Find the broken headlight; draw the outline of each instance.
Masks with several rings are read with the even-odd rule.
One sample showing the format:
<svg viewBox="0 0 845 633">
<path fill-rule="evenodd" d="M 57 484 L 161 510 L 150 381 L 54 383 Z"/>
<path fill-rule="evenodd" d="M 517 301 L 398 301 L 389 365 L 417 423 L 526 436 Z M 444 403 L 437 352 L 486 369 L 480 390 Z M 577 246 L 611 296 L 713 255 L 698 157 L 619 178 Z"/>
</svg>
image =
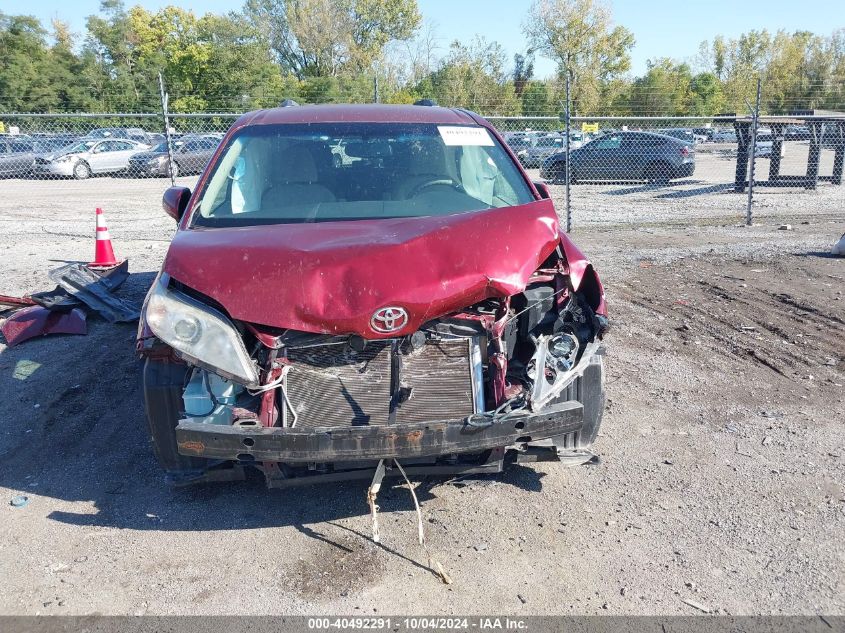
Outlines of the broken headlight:
<svg viewBox="0 0 845 633">
<path fill-rule="evenodd" d="M 256 367 L 246 350 L 241 337 L 229 319 L 221 313 L 181 293 L 167 288 L 168 275 L 162 275 L 154 284 L 147 298 L 145 312 L 146 322 L 153 334 L 176 350 L 185 360 L 249 387 L 258 386 L 259 379 Z"/>
</svg>

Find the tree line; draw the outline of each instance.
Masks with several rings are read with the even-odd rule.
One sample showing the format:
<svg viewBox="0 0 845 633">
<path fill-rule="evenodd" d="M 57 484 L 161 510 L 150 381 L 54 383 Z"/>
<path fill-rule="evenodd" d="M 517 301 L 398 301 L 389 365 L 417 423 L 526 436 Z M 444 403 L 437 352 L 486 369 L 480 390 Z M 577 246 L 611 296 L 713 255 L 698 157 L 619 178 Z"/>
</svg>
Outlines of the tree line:
<svg viewBox="0 0 845 633">
<path fill-rule="evenodd" d="M 239 12 L 200 15 L 171 5 L 154 12 L 137 5 L 128 7 L 120 0 L 102 0 L 100 12 L 87 18 L 84 34 L 75 34 L 59 20 L 45 26 L 32 16 L 0 14 L 0 110 L 7 112 L 152 112 L 159 108 L 158 74 L 163 74 L 173 112 L 223 112 L 274 106 L 287 97 L 303 103 L 382 101 L 388 103 L 411 103 L 420 98 L 432 98 L 442 105 L 470 108 L 488 116 L 559 116 L 569 79 L 574 113 L 585 115 L 709 115 L 745 111 L 753 100 L 758 76 L 763 80 L 763 112 L 786 113 L 799 109 L 845 110 L 845 28 L 823 35 L 804 32 L 754 30 L 735 38 L 718 37 L 702 44 L 693 59 L 681 61 L 668 58 L 650 60 L 645 74 L 632 77 L 630 54 L 635 42 L 632 32 L 613 22 L 610 9 L 598 0 L 534 0 L 522 26 L 525 49 L 510 59 L 501 45 L 480 36 L 441 47 L 434 26 L 424 21 L 415 0 L 247 0 Z M 540 56 L 554 60 L 557 71 L 553 77 L 540 79 L 534 75 L 534 62 Z"/>
</svg>

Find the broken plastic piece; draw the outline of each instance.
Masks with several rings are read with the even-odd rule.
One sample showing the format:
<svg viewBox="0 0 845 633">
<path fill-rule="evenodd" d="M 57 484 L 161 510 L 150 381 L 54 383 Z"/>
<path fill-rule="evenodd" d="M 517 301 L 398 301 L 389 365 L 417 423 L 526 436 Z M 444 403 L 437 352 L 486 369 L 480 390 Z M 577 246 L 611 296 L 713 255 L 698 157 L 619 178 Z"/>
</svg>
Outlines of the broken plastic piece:
<svg viewBox="0 0 845 633">
<path fill-rule="evenodd" d="M 29 339 L 39 336 L 53 334 L 87 334 L 86 315 L 81 309 L 75 308 L 68 312 L 53 312 L 41 306 L 31 306 L 18 311 L 6 320 L 0 329 L 10 347 Z"/>
<path fill-rule="evenodd" d="M 29 497 L 22 495 L 17 495 L 11 498 L 10 503 L 13 507 L 18 508 L 26 506 L 29 502 Z"/>
<path fill-rule="evenodd" d="M 140 313 L 138 307 L 112 295 L 118 277 L 113 280 L 106 276 L 101 276 L 81 264 L 70 264 L 54 270 L 49 273 L 50 278 L 70 294 L 86 304 L 111 323 L 137 320 Z M 121 270 L 122 266 L 118 266 L 117 270 Z"/>
<path fill-rule="evenodd" d="M 845 257 L 845 235 L 844 233 L 837 243 L 832 247 L 831 254 L 837 256 L 841 256 Z"/>
</svg>

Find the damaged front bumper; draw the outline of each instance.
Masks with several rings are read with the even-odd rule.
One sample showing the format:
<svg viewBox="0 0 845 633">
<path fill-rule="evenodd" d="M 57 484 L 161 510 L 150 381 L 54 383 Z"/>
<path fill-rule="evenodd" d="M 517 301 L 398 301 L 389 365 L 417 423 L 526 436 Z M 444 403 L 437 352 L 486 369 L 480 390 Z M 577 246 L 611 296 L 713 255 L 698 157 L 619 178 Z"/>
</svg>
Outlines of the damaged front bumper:
<svg viewBox="0 0 845 633">
<path fill-rule="evenodd" d="M 392 458 L 404 459 L 473 452 L 542 440 L 579 431 L 583 424 L 583 405 L 576 401 L 567 401 L 547 407 L 538 413 L 525 413 L 483 423 L 460 420 L 437 421 L 397 426 L 324 428 L 308 429 L 250 426 L 223 426 L 183 421 L 175 428 L 179 453 L 187 456 L 239 461 L 243 462 L 264 461 L 289 463 L 387 459 Z"/>
</svg>

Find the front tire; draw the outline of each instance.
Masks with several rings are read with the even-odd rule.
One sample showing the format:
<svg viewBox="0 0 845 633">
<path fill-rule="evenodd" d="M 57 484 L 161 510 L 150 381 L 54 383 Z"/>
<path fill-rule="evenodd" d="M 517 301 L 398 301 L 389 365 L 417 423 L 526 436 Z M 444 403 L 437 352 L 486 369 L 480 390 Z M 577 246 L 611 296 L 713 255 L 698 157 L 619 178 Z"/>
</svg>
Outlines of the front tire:
<svg viewBox="0 0 845 633">
<path fill-rule="evenodd" d="M 672 168 L 667 162 L 657 161 L 648 165 L 645 172 L 646 180 L 651 184 L 663 185 L 668 184 L 671 178 Z"/>
<path fill-rule="evenodd" d="M 143 371 L 143 393 L 147 421 L 155 455 L 160 465 L 167 473 L 168 477 L 174 480 L 190 478 L 199 474 L 208 466 L 208 460 L 184 456 L 178 453 L 175 431 L 183 409 L 182 393 L 189 369 L 186 365 L 173 362 L 145 359 Z"/>
<path fill-rule="evenodd" d="M 86 179 L 91 176 L 91 171 L 90 167 L 87 163 L 83 161 L 79 161 L 74 165 L 73 170 L 73 177 L 78 180 Z"/>
<path fill-rule="evenodd" d="M 173 161 L 170 166 L 168 170 L 168 175 L 174 178 L 178 177 L 180 174 L 180 168 L 177 162 Z"/>
</svg>

